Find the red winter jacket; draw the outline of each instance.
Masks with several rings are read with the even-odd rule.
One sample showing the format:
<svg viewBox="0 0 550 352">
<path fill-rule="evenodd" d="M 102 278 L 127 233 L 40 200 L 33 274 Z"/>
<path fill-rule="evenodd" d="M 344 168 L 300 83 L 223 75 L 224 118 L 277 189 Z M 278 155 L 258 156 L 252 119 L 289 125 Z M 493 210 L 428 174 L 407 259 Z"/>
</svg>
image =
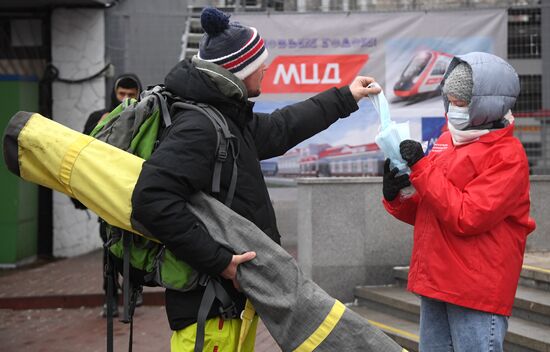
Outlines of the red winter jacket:
<svg viewBox="0 0 550 352">
<path fill-rule="evenodd" d="M 384 200 L 384 207 L 395 217 L 414 226 L 414 242 L 409 274 L 408 289 L 417 294 L 473 309 L 510 316 L 522 264 L 527 235 L 535 229 L 535 221 L 530 217 L 529 168 L 525 152 L 519 140 L 513 136 L 513 123 L 504 129 L 494 131 L 469 144 L 454 146 L 449 132 L 443 133 L 428 156 L 423 158 L 411 168 L 410 180 L 416 190 L 412 197 L 405 199 L 398 197 L 390 202 Z"/>
</svg>

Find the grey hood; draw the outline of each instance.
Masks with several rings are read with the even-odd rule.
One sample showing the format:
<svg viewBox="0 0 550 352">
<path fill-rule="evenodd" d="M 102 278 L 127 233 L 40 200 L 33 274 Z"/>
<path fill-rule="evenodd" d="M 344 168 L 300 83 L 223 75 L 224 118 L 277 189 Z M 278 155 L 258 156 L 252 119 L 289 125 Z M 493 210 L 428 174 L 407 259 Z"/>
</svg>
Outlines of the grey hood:
<svg viewBox="0 0 550 352">
<path fill-rule="evenodd" d="M 459 63 L 464 62 L 468 64 L 472 70 L 473 87 L 472 98 L 469 107 L 470 122 L 467 128 L 472 129 L 487 128 L 491 129 L 497 127 L 494 123 L 500 121 L 507 126 L 507 121 L 503 118 L 509 110 L 513 107 L 520 92 L 520 85 L 518 75 L 512 66 L 499 57 L 491 54 L 480 52 L 473 52 L 465 55 L 459 55 L 454 57 L 448 67 L 441 85 L 442 88 L 450 73 Z M 446 113 L 448 112 L 449 102 L 446 95 L 442 94 Z"/>
</svg>

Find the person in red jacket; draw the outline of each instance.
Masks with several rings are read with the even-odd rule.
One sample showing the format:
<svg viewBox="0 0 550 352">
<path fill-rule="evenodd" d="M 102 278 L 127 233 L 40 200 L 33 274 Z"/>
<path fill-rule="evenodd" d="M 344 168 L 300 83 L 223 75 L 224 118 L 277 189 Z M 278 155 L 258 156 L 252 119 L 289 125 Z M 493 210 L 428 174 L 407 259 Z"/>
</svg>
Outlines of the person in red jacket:
<svg viewBox="0 0 550 352">
<path fill-rule="evenodd" d="M 514 120 L 510 110 L 519 94 L 519 79 L 514 69 L 502 59 L 490 54 L 477 52 L 455 57 L 450 64 L 442 84 L 443 97 L 448 123 L 448 130 L 442 134 L 426 157 L 420 143 L 408 139 L 400 143 L 400 153 L 411 169 L 410 176 L 396 176 L 398 170 L 391 170 L 386 162 L 383 185 L 384 205 L 388 212 L 398 219 L 414 226 L 414 242 L 409 274 L 408 290 L 421 296 L 420 331 L 420 350 L 424 352 L 435 351 L 502 351 L 504 340 L 522 265 L 527 237 L 535 228 L 535 221 L 530 217 L 529 172 L 527 157 L 520 141 L 513 136 Z M 411 183 L 416 191 L 412 196 L 403 197 L 399 191 Z"/>
</svg>

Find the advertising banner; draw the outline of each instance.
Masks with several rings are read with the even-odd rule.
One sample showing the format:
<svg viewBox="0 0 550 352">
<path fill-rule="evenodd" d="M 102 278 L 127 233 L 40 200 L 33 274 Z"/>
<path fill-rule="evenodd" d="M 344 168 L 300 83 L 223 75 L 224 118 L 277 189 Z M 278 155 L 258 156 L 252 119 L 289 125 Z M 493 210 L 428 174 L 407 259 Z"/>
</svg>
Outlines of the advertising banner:
<svg viewBox="0 0 550 352">
<path fill-rule="evenodd" d="M 268 66 L 262 85 L 262 95 L 256 99 L 255 112 L 267 112 L 303 100 L 330 87 L 349 85 L 357 75 L 373 76 L 381 85 L 390 104 L 391 119 L 397 122 L 409 121 L 411 138 L 424 142 L 433 141 L 441 130 L 433 126 L 444 127 L 444 110 L 439 86 L 446 68 L 453 56 L 475 51 L 489 52 L 505 58 L 507 51 L 507 14 L 505 9 L 439 12 L 275 14 L 237 14 L 230 19 L 257 28 L 269 51 Z M 380 126 L 378 115 L 367 98 L 359 103 L 360 109 L 348 118 L 340 120 L 326 130 L 302 143 L 284 156 L 267 162 L 271 173 L 283 176 L 299 175 L 307 176 L 372 175 L 380 174 L 383 155 L 373 143 Z"/>
</svg>

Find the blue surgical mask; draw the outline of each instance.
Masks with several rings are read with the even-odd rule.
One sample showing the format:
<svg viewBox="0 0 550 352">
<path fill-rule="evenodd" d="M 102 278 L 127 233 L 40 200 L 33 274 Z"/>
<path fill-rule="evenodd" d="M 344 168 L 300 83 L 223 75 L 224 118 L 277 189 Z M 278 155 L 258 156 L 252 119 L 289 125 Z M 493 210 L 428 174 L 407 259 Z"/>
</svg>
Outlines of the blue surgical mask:
<svg viewBox="0 0 550 352">
<path fill-rule="evenodd" d="M 456 129 L 461 130 L 466 129 L 469 125 L 469 111 L 468 107 L 460 107 L 450 104 L 448 109 L 447 116 L 449 121 Z"/>
</svg>

